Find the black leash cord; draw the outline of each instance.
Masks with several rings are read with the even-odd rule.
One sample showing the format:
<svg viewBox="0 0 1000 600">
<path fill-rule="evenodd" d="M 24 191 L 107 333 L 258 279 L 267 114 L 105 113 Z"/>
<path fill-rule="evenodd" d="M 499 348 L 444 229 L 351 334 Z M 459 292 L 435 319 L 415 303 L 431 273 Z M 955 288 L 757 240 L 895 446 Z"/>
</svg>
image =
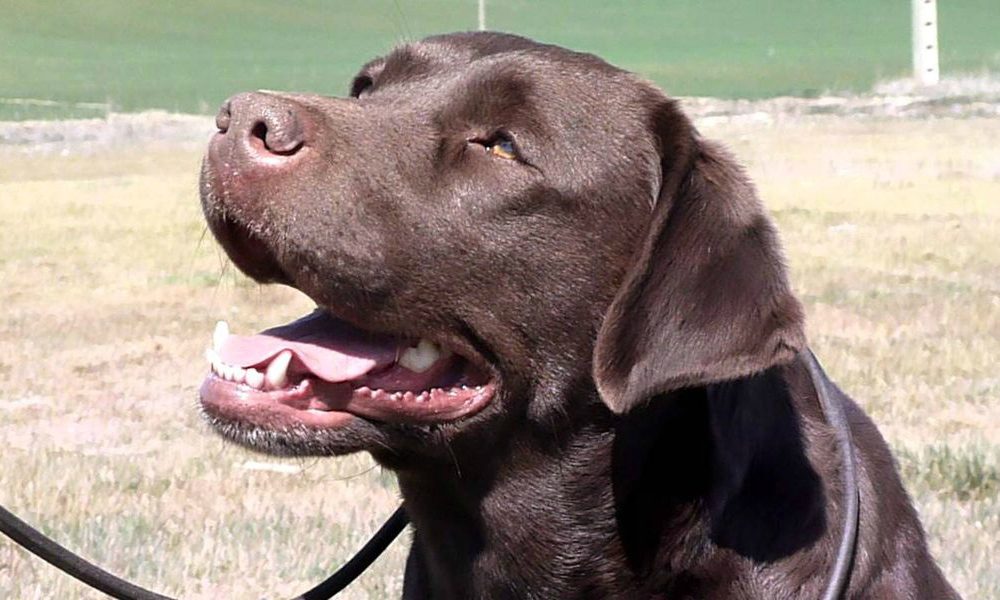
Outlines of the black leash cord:
<svg viewBox="0 0 1000 600">
<path fill-rule="evenodd" d="M 351 583 L 367 569 L 385 550 L 389 545 L 402 531 L 409 521 L 403 506 L 400 506 L 362 548 L 346 563 L 327 579 L 312 589 L 292 600 L 327 600 L 337 594 Z"/>
<path fill-rule="evenodd" d="M 857 482 L 857 470 L 851 431 L 842 404 L 834 399 L 830 384 L 825 374 L 812 351 L 807 349 L 803 353 L 814 386 L 826 419 L 834 431 L 841 453 L 843 488 L 843 520 L 841 538 L 835 562 L 830 574 L 826 590 L 822 596 L 822 600 L 838 600 L 845 597 L 849 584 L 857 541 L 859 518 L 859 504 L 860 494 Z"/>
<path fill-rule="evenodd" d="M 58 544 L 4 508 L 0 505 L 0 531 L 27 550 L 59 569 L 93 588 L 119 600 L 175 600 L 133 584 L 114 575 L 89 562 Z M 328 600 L 352 582 L 374 562 L 405 527 L 409 520 L 401 505 L 363 547 L 345 564 L 326 580 L 293 600 Z"/>
<path fill-rule="evenodd" d="M 87 561 L 56 543 L 8 511 L 0 505 L 0 530 L 14 541 L 32 553 L 93 588 L 120 600 L 173 600 L 168 597 L 160 595 L 135 585 L 114 575 Z"/>
</svg>

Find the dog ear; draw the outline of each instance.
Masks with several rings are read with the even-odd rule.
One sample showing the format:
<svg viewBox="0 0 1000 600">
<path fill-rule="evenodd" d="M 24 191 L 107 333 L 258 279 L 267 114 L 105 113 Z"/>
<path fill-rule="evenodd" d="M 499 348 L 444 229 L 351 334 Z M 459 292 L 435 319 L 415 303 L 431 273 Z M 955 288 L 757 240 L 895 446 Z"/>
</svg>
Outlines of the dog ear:
<svg viewBox="0 0 1000 600">
<path fill-rule="evenodd" d="M 661 188 L 646 229 L 601 325 L 594 351 L 594 378 L 603 401 L 618 414 L 653 396 L 676 389 L 738 378 L 790 360 L 805 344 L 802 308 L 789 287 L 777 234 L 743 171 L 723 149 L 700 138 L 689 121 L 671 101 L 654 110 L 653 126 L 661 151 Z"/>
</svg>

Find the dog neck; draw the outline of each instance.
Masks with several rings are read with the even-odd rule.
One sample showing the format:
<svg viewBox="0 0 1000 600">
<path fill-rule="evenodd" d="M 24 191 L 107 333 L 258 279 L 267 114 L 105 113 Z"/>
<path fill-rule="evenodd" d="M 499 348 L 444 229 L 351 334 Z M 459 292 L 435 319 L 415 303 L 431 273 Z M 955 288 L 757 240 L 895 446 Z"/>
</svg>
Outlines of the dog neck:
<svg viewBox="0 0 1000 600">
<path fill-rule="evenodd" d="M 412 594 L 417 597 L 451 598 L 470 597 L 510 598 L 515 590 L 537 590 L 541 597 L 560 597 L 559 590 L 573 590 L 613 548 L 615 539 L 603 535 L 582 539 L 581 532 L 615 530 L 611 477 L 615 419 L 593 392 L 569 400 L 580 405 L 562 416 L 512 427 L 490 442 L 454 446 L 455 460 L 397 470 L 404 502 L 415 529 L 406 586 L 410 590 L 414 576 L 422 580 L 425 594 Z"/>
<path fill-rule="evenodd" d="M 419 588 L 433 597 L 506 597 L 514 590 L 537 590 L 543 597 L 572 596 L 574 590 L 598 596 L 701 589 L 727 579 L 716 573 L 695 579 L 690 572 L 710 573 L 724 556 L 771 562 L 814 543 L 825 529 L 821 482 L 805 452 L 801 419 L 812 421 L 820 415 L 799 415 L 788 392 L 788 367 L 777 367 L 755 376 L 661 396 L 619 418 L 602 409 L 597 396 L 576 398 L 591 416 L 584 422 L 551 427 L 519 427 L 506 444 L 481 448 L 474 461 L 460 452 L 454 465 L 400 470 L 398 474 L 405 505 L 416 529 L 407 574 L 407 590 Z"/>
</svg>

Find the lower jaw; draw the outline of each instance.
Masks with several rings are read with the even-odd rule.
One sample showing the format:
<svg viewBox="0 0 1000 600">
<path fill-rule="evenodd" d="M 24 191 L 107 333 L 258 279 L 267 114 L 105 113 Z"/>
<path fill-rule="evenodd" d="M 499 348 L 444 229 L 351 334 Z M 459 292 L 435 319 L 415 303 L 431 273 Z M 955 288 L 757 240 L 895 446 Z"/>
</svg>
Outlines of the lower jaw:
<svg viewBox="0 0 1000 600">
<path fill-rule="evenodd" d="M 275 431 L 287 431 L 293 429 L 328 430 L 343 428 L 356 419 L 389 423 L 432 424 L 449 422 L 473 415 L 486 406 L 496 393 L 494 382 L 469 388 L 435 389 L 425 393 L 396 393 L 362 387 L 354 388 L 347 384 L 331 384 L 306 378 L 294 386 L 280 390 L 263 391 L 210 375 L 201 386 L 200 394 L 202 407 L 210 417 L 245 426 Z"/>
</svg>

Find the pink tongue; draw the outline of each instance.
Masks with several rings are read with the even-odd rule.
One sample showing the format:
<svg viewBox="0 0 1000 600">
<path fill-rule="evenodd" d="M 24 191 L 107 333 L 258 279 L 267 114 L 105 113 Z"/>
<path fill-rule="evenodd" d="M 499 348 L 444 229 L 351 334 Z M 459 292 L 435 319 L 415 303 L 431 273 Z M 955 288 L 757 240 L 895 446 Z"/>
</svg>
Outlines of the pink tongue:
<svg viewBox="0 0 1000 600">
<path fill-rule="evenodd" d="M 245 368 L 265 366 L 271 359 L 284 350 L 291 350 L 295 356 L 310 372 L 324 380 L 335 383 L 356 379 L 375 369 L 392 365 L 397 355 L 397 350 L 405 341 L 391 336 L 362 331 L 317 309 L 312 313 L 288 324 L 267 330 L 252 336 L 231 335 L 222 346 L 219 353 L 223 362 Z"/>
</svg>

